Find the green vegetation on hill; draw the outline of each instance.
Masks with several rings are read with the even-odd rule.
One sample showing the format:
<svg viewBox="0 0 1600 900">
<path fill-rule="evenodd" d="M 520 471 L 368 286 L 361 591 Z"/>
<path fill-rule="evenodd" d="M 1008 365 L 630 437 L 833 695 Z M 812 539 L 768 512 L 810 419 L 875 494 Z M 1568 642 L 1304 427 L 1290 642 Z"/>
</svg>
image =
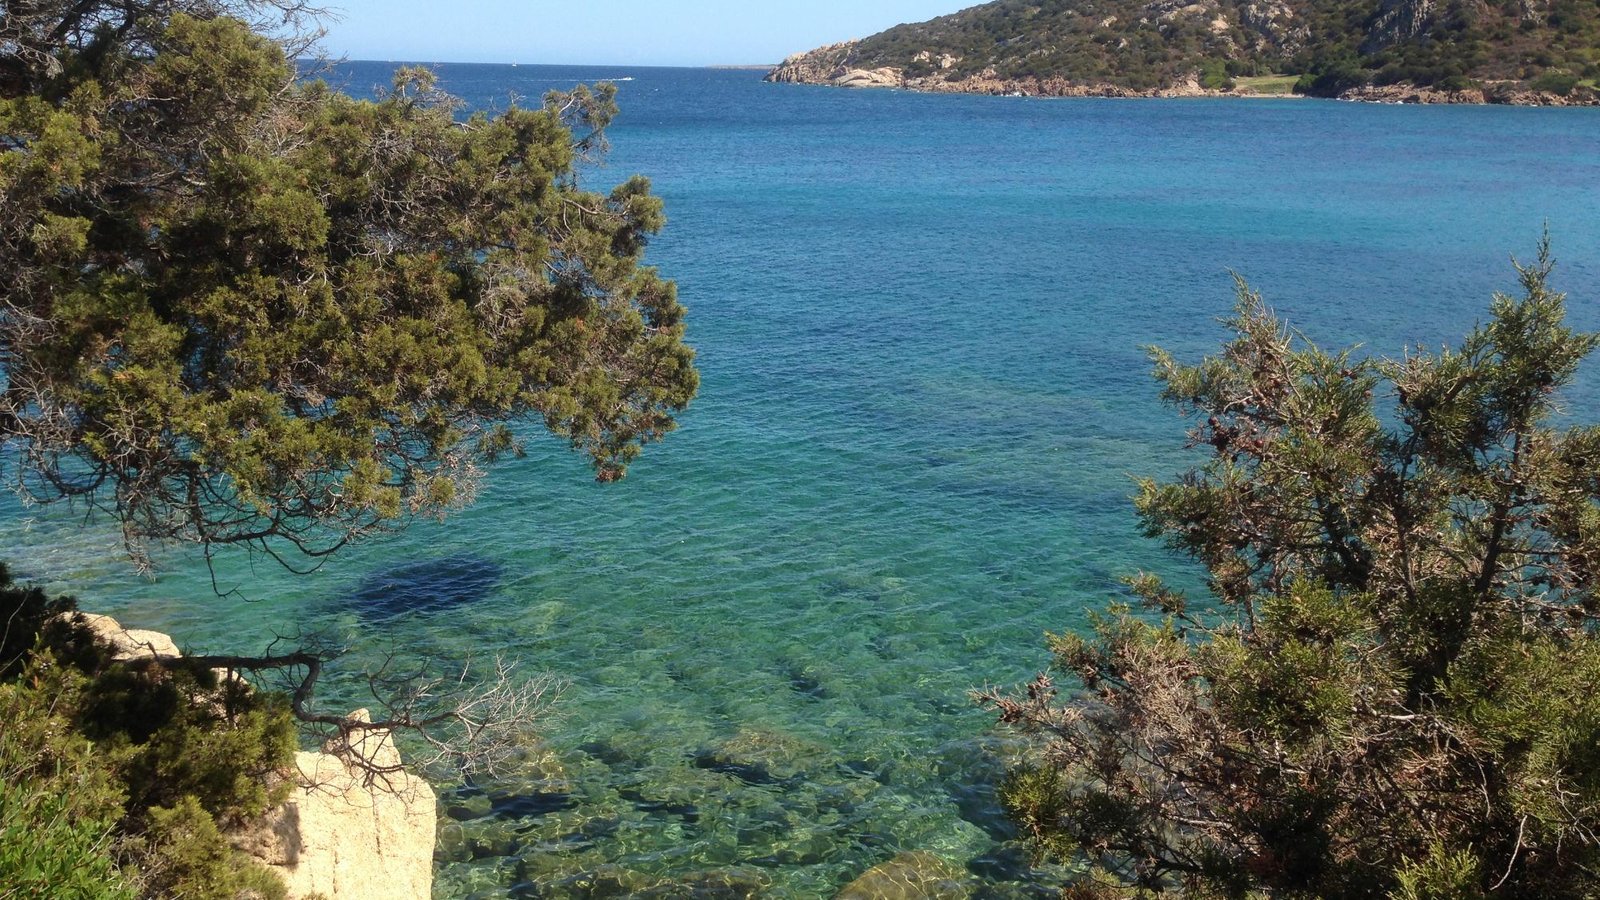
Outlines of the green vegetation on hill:
<svg viewBox="0 0 1600 900">
<path fill-rule="evenodd" d="M 1500 0 L 1470 3 L 1465 0 L 999 0 L 926 22 L 901 25 L 854 44 L 847 64 L 854 68 L 899 67 L 909 78 L 942 77 L 954 81 L 990 73 L 1001 79 L 1058 78 L 1079 83 L 1105 83 L 1140 90 L 1169 86 L 1199 72 L 1208 87 L 1222 86 L 1226 78 L 1288 72 L 1303 76 L 1301 91 L 1329 95 L 1357 85 L 1406 83 L 1452 90 L 1506 81 L 1565 95 L 1579 80 L 1600 76 L 1600 5 L 1590 0 Z"/>
</svg>

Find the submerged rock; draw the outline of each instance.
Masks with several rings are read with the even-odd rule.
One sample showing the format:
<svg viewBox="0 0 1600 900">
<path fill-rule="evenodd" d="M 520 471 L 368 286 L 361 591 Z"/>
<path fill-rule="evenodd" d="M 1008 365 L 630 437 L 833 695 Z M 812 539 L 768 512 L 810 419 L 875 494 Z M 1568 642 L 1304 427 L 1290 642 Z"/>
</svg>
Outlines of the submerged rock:
<svg viewBox="0 0 1600 900">
<path fill-rule="evenodd" d="M 672 879 L 640 892 L 635 896 L 652 900 L 740 900 L 761 895 L 769 883 L 764 874 L 746 869 L 726 869 L 713 871 L 694 873 Z"/>
<path fill-rule="evenodd" d="M 971 884 L 963 871 L 937 855 L 922 851 L 902 852 L 889 861 L 872 868 L 847 885 L 836 895 L 835 900 L 965 900 L 972 895 Z"/>
<path fill-rule="evenodd" d="M 432 612 L 474 602 L 486 596 L 499 584 L 504 572 L 503 567 L 492 559 L 476 554 L 459 554 L 450 556 L 419 561 L 368 574 L 348 597 L 350 601 L 365 618 L 390 618 L 413 612 Z"/>
<path fill-rule="evenodd" d="M 796 782 L 826 763 L 829 758 L 825 749 L 793 737 L 769 731 L 746 729 L 717 746 L 697 752 L 692 757 L 695 767 L 737 777 L 751 785 L 776 785 Z"/>
</svg>

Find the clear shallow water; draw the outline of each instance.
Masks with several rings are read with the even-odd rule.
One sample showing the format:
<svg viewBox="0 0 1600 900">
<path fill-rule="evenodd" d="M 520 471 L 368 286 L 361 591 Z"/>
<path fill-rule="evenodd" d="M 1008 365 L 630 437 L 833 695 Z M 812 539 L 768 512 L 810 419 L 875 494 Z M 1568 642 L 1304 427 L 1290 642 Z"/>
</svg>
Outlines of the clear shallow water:
<svg viewBox="0 0 1600 900">
<path fill-rule="evenodd" d="M 1528 255 L 1548 219 L 1578 324 L 1600 328 L 1600 117 L 1590 110 L 1386 107 L 1309 101 L 1029 101 L 764 85 L 749 71 L 441 66 L 443 86 L 482 107 L 582 81 L 624 77 L 613 153 L 594 186 L 646 172 L 666 201 L 671 222 L 650 255 L 680 285 L 705 381 L 699 401 L 619 486 L 594 486 L 582 462 L 552 447 L 494 473 L 478 505 L 452 519 L 353 549 L 310 577 L 292 577 L 261 561 L 225 560 L 219 575 L 254 602 L 216 599 L 197 560 L 174 552 L 155 581 L 137 581 L 118 558 L 111 528 L 1 503 L 0 558 L 134 624 L 167 630 L 198 649 L 245 651 L 304 625 L 352 635 L 351 668 L 392 648 L 445 658 L 496 651 L 570 680 L 561 718 L 546 727 L 550 765 L 486 796 L 446 790 L 438 896 L 625 894 L 663 876 L 783 897 L 823 896 L 900 850 L 930 850 L 980 876 L 994 896 L 1025 892 L 987 787 L 995 770 L 985 716 L 965 701 L 969 687 L 1020 680 L 1045 663 L 1040 632 L 1075 628 L 1117 591 L 1116 576 L 1143 567 L 1184 570 L 1135 533 L 1129 475 L 1172 473 L 1182 462 L 1182 424 L 1156 404 L 1141 346 L 1157 342 L 1190 357 L 1215 347 L 1231 297 L 1230 267 L 1243 273 L 1295 324 L 1328 346 L 1360 341 L 1378 354 L 1454 340 L 1485 310 L 1490 291 L 1515 286 L 1507 254 Z M 391 598 L 419 586 L 453 596 L 447 607 L 409 613 Z M 340 73 L 354 93 L 388 81 L 389 65 L 354 63 Z M 1571 402 L 1575 416 L 1594 419 L 1599 385 L 1591 368 Z"/>
</svg>

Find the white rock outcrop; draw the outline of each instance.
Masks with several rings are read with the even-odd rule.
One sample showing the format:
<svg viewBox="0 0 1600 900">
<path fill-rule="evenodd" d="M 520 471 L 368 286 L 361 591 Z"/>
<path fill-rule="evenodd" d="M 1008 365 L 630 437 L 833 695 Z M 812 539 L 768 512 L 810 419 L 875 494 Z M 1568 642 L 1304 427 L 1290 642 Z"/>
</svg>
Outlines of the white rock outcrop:
<svg viewBox="0 0 1600 900">
<path fill-rule="evenodd" d="M 851 69 L 833 79 L 833 84 L 843 87 L 867 88 L 876 87 L 900 87 L 904 82 L 899 70 L 891 68 L 868 69 Z"/>
<path fill-rule="evenodd" d="M 294 769 L 284 774 L 295 784 L 290 798 L 250 832 L 233 836 L 235 846 L 273 868 L 286 884 L 291 900 L 320 897 L 330 900 L 430 900 L 437 819 L 437 798 L 428 783 L 404 770 L 401 758 L 388 731 L 363 731 L 344 752 L 297 752 Z M 170 636 L 159 632 L 125 628 L 111 616 L 77 612 L 70 615 L 111 647 L 114 659 L 123 661 L 146 658 L 177 659 L 183 656 Z M 366 710 L 357 710 L 350 719 L 371 721 Z M 218 676 L 239 677 L 219 669 Z"/>
<path fill-rule="evenodd" d="M 388 732 L 367 732 L 347 754 L 300 752 L 296 757 L 297 785 L 285 805 L 271 814 L 262 834 L 246 849 L 275 869 L 286 883 L 291 899 L 323 895 L 331 900 L 427 900 L 431 897 L 433 852 L 437 825 L 436 797 L 429 784 L 401 769 L 401 758 Z M 366 711 L 352 713 L 352 718 L 368 722 Z"/>
<path fill-rule="evenodd" d="M 182 654 L 170 636 L 159 632 L 125 628 L 111 616 L 79 612 L 71 614 L 76 623 L 86 628 L 112 648 L 113 660 L 124 661 L 146 657 L 165 658 L 180 658 Z"/>
</svg>

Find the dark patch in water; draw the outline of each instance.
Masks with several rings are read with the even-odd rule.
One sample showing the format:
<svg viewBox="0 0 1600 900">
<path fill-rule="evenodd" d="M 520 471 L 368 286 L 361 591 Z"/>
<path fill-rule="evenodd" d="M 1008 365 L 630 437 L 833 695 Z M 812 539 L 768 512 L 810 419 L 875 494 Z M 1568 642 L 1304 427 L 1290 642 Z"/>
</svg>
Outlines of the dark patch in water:
<svg viewBox="0 0 1600 900">
<path fill-rule="evenodd" d="M 637 790 L 623 789 L 618 792 L 622 798 L 634 803 L 636 809 L 643 812 L 679 816 L 687 824 L 696 824 L 699 820 L 699 809 L 693 804 L 650 800 Z"/>
<path fill-rule="evenodd" d="M 1004 842 L 1018 838 L 1016 826 L 1006 814 L 998 801 L 995 783 L 979 783 L 970 785 L 960 784 L 949 786 L 948 793 L 955 804 L 959 817 L 981 829 L 996 841 Z"/>
<path fill-rule="evenodd" d="M 786 779 L 781 779 L 774 776 L 763 763 L 746 763 L 728 759 L 709 751 L 702 751 L 692 755 L 692 763 L 697 768 L 736 777 L 753 786 L 792 786 L 804 781 L 804 777 L 799 775 Z"/>
<path fill-rule="evenodd" d="M 595 841 L 611 836 L 619 831 L 622 823 L 620 818 L 612 818 L 593 819 L 584 824 L 574 836 L 568 838 L 577 837 L 591 841 Z"/>
<path fill-rule="evenodd" d="M 983 854 L 968 861 L 966 868 L 975 875 L 985 880 L 999 882 L 1026 881 L 1032 870 L 1030 854 L 1020 845 L 1012 843 L 998 846 Z"/>
<path fill-rule="evenodd" d="M 878 633 L 871 637 L 868 642 L 869 649 L 878 657 L 885 660 L 894 660 L 899 656 L 894 650 L 890 639 L 886 634 Z"/>
<path fill-rule="evenodd" d="M 804 668 L 796 665 L 790 665 L 785 670 L 785 675 L 792 690 L 801 695 L 810 699 L 819 700 L 828 699 L 829 693 L 819 678 Z"/>
<path fill-rule="evenodd" d="M 863 759 L 846 760 L 838 765 L 843 774 L 854 776 L 864 776 L 886 786 L 890 783 L 890 772 L 891 766 L 887 763 Z"/>
<path fill-rule="evenodd" d="M 612 768 L 632 770 L 640 768 L 640 764 L 636 761 L 625 751 L 606 741 L 592 741 L 580 745 L 577 749 Z"/>
<path fill-rule="evenodd" d="M 350 602 L 367 618 L 390 618 L 414 612 L 433 612 L 474 602 L 488 595 L 500 582 L 504 573 L 503 567 L 492 559 L 476 554 L 459 554 L 416 562 L 368 574 L 349 596 Z"/>
<path fill-rule="evenodd" d="M 447 816 L 452 819 L 459 822 L 468 822 L 484 817 L 480 811 L 464 805 L 458 804 L 453 804 L 446 807 L 445 811 Z"/>
<path fill-rule="evenodd" d="M 577 804 L 570 794 L 554 793 L 534 792 L 536 793 L 511 795 L 491 799 L 491 814 L 497 818 L 508 819 L 518 819 L 534 817 L 575 808 Z"/>
<path fill-rule="evenodd" d="M 772 785 L 780 783 L 764 766 L 757 764 L 745 764 L 722 759 L 712 754 L 698 754 L 692 759 L 696 768 L 734 776 L 752 785 Z"/>
</svg>

